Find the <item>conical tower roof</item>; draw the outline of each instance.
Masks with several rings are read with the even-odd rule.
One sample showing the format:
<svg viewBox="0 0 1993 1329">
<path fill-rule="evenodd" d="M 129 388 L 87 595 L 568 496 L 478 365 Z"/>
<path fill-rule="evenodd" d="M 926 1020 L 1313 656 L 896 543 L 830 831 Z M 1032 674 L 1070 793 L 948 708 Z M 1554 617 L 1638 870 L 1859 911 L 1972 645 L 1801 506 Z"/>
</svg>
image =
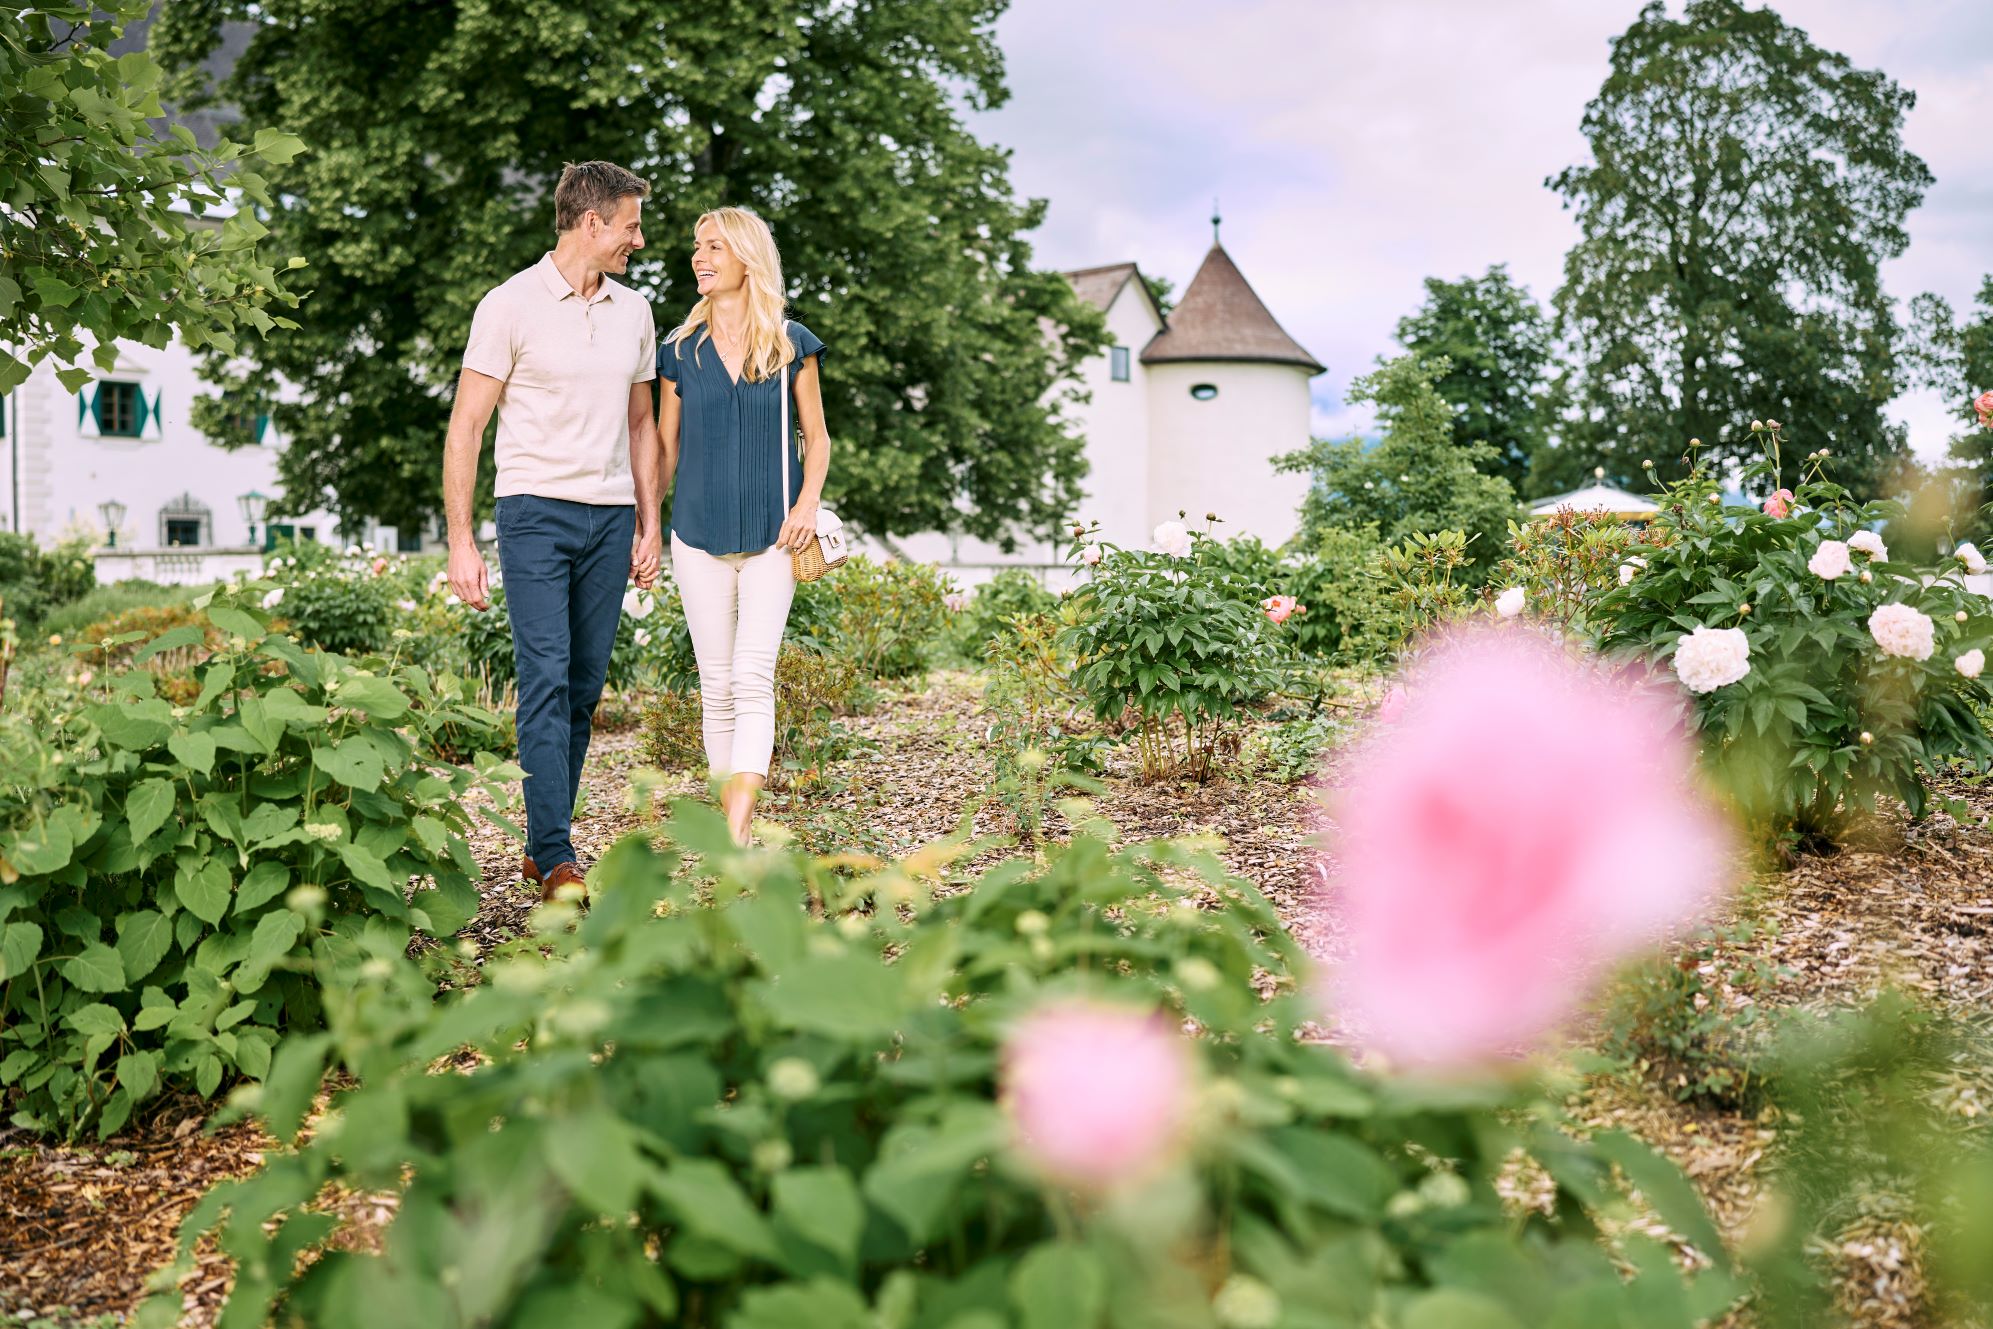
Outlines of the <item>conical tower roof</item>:
<svg viewBox="0 0 1993 1329">
<path fill-rule="evenodd" d="M 1169 314 L 1166 328 L 1150 341 L 1140 357 L 1145 364 L 1193 361 L 1237 361 L 1289 364 L 1306 368 L 1311 375 L 1322 373 L 1326 368 L 1285 332 L 1263 304 L 1222 246 L 1214 243 L 1178 305 Z"/>
</svg>

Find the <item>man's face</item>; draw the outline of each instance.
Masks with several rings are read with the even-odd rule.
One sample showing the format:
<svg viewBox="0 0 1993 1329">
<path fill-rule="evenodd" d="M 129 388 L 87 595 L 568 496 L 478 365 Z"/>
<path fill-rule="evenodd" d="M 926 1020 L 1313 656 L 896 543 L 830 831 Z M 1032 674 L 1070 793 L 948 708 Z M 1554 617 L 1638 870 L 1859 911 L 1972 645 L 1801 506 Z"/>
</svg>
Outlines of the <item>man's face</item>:
<svg viewBox="0 0 1993 1329">
<path fill-rule="evenodd" d="M 642 200 L 635 196 L 626 196 L 620 200 L 612 217 L 604 221 L 598 213 L 590 212 L 584 222 L 591 243 L 592 255 L 600 271 L 620 274 L 626 272 L 630 254 L 644 246 L 641 224 Z"/>
</svg>

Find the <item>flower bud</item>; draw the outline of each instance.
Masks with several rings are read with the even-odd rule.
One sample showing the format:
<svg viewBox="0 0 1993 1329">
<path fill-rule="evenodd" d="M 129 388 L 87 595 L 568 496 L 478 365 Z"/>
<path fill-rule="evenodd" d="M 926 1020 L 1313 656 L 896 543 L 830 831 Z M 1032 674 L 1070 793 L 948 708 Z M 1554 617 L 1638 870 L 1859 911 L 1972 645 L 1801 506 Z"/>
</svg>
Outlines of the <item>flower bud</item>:
<svg viewBox="0 0 1993 1329">
<path fill-rule="evenodd" d="M 1692 448 L 1699 448 L 1702 444 L 1700 438 L 1691 438 L 1688 445 Z"/>
<path fill-rule="evenodd" d="M 756 1171 L 767 1174 L 785 1171 L 793 1161 L 793 1148 L 787 1140 L 778 1138 L 759 1142 L 753 1148 L 751 1157 L 752 1165 Z"/>
<path fill-rule="evenodd" d="M 1962 625 L 1968 622 L 1969 616 L 1967 611 L 1960 610 L 1955 613 L 1954 617 L 1956 622 Z"/>
<path fill-rule="evenodd" d="M 1748 602 L 1744 602 L 1739 605 L 1738 613 L 1743 616 L 1748 616 L 1752 611 L 1752 605 Z"/>
<path fill-rule="evenodd" d="M 1651 459 L 1643 459 L 1641 464 L 1643 469 L 1648 470 L 1654 469 L 1655 465 L 1654 461 Z"/>
<path fill-rule="evenodd" d="M 1045 935 L 1049 929 L 1049 918 L 1040 911 L 1033 909 L 1021 912 L 1015 921 L 1015 928 L 1019 934 L 1029 937 Z"/>
<path fill-rule="evenodd" d="M 1860 743 L 1864 746 L 1871 746 L 1874 740 L 1871 731 L 1862 731 L 1859 737 Z"/>
<path fill-rule="evenodd" d="M 1753 431 L 1760 431 L 1765 428 L 1763 420 L 1753 420 L 1749 428 Z"/>
<path fill-rule="evenodd" d="M 821 1087 L 820 1077 L 814 1066 L 802 1057 L 782 1057 L 770 1065 L 767 1076 L 768 1088 L 773 1095 L 785 1101 L 794 1102 L 805 1100 L 815 1095 Z"/>
<path fill-rule="evenodd" d="M 1769 419 L 1766 422 L 1766 426 L 1771 429 L 1776 430 L 1781 428 L 1778 421 Z"/>
<path fill-rule="evenodd" d="M 1865 569 L 1860 572 L 1859 579 L 1862 584 L 1870 584 L 1873 580 L 1873 575 L 1869 570 Z"/>
</svg>

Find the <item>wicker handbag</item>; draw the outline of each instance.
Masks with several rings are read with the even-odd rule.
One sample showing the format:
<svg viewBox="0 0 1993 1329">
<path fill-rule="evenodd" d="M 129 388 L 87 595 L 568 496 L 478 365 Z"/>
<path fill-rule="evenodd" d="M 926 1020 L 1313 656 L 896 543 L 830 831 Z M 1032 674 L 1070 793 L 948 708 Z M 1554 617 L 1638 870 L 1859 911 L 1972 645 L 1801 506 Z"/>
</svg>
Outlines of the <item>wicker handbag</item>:
<svg viewBox="0 0 1993 1329">
<path fill-rule="evenodd" d="M 820 506 L 815 518 L 816 538 L 800 552 L 791 553 L 793 575 L 798 582 L 813 582 L 845 563 L 848 557 L 841 519 L 828 509 Z M 783 511 L 785 518 L 791 507 L 787 451 L 792 442 L 789 412 L 789 375 L 786 363 L 781 369 L 781 430 L 782 450 L 780 456 L 783 492 Z"/>
</svg>

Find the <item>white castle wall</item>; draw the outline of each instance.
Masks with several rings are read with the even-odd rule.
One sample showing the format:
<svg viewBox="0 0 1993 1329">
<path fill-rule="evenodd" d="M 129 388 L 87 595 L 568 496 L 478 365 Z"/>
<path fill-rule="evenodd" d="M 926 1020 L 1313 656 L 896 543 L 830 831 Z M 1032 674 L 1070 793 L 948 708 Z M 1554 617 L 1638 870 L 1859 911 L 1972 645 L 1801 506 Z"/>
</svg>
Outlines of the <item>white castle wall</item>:
<svg viewBox="0 0 1993 1329">
<path fill-rule="evenodd" d="M 1148 366 L 1150 410 L 1149 526 L 1177 518 L 1180 508 L 1199 526 L 1207 512 L 1222 518 L 1221 536 L 1255 535 L 1271 546 L 1285 542 L 1298 527 L 1298 508 L 1308 486 L 1305 475 L 1276 473 L 1270 459 L 1308 445 L 1310 406 L 1307 371 L 1297 366 L 1258 363 L 1166 362 Z M 1218 387 L 1216 397 L 1199 401 L 1190 390 L 1201 383 Z"/>
</svg>

